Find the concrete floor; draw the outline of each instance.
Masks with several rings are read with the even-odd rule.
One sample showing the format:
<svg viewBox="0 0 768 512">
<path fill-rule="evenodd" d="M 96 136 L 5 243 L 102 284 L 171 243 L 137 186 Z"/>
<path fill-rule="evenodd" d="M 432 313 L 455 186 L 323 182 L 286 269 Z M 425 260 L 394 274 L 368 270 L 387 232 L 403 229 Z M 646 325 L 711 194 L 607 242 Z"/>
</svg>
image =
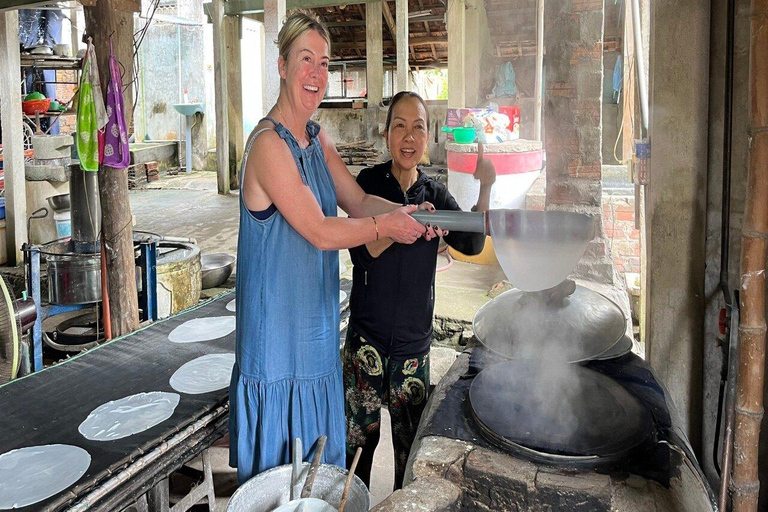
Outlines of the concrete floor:
<svg viewBox="0 0 768 512">
<path fill-rule="evenodd" d="M 195 238 L 203 253 L 212 252 L 236 253 L 239 213 L 239 197 L 236 191 L 227 196 L 221 196 L 216 193 L 216 175 L 208 172 L 197 172 L 190 175 L 166 177 L 144 189 L 130 191 L 131 210 L 135 218 L 135 228 L 160 234 Z M 437 274 L 436 282 L 436 315 L 470 322 L 478 308 L 490 299 L 488 292 L 492 286 L 505 279 L 500 267 L 477 265 L 454 261 L 450 268 Z M 384 409 L 382 421 L 382 440 L 375 455 L 371 491 L 373 504 L 379 503 L 391 493 L 394 477 L 389 414 Z M 217 509 L 224 510 L 227 501 L 236 488 L 236 477 L 233 469 L 228 467 L 228 452 L 226 447 L 212 447 L 215 484 L 217 492 Z M 340 259 L 347 267 L 344 277 L 351 278 L 352 267 L 348 251 L 340 251 Z M 447 258 L 441 255 L 438 259 L 438 267 L 446 266 Z M 178 486 L 184 487 L 183 480 Z"/>
</svg>

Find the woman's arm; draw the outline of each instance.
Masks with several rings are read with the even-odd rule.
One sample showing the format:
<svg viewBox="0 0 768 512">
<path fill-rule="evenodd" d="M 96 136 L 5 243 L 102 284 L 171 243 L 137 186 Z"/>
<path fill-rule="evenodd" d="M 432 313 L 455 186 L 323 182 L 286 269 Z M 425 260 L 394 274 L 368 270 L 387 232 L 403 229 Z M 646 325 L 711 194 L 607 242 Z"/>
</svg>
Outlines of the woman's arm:
<svg viewBox="0 0 768 512">
<path fill-rule="evenodd" d="M 496 179 L 495 167 L 491 161 L 484 158 L 484 151 L 483 144 L 478 142 L 477 162 L 475 172 L 473 176 L 480 182 L 480 188 L 477 202 L 474 209 L 476 211 L 487 211 L 490 207 L 490 201 L 491 189 Z"/>
<path fill-rule="evenodd" d="M 427 230 L 409 215 L 416 210 L 417 206 L 408 206 L 395 209 L 391 208 L 381 215 L 351 218 L 326 217 L 310 189 L 303 183 L 289 148 L 274 131 L 266 131 L 260 135 L 248 157 L 243 192 L 246 205 L 251 210 L 261 209 L 258 203 L 272 202 L 292 227 L 317 248 L 324 250 L 331 250 L 354 247 L 384 237 L 389 237 L 401 243 L 412 243 Z"/>
</svg>

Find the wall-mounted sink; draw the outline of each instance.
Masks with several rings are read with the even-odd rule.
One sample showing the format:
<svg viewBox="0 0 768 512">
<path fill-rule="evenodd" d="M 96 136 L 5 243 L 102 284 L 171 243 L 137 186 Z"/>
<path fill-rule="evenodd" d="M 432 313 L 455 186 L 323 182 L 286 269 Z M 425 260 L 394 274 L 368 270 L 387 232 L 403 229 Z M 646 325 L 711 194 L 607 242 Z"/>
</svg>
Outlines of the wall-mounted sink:
<svg viewBox="0 0 768 512">
<path fill-rule="evenodd" d="M 190 173 L 192 169 L 191 144 L 192 140 L 191 129 L 193 122 L 193 116 L 198 112 L 204 115 L 204 105 L 201 103 L 182 103 L 173 105 L 174 109 L 184 116 L 186 119 L 186 133 L 185 144 L 186 148 L 185 155 L 185 162 L 186 172 Z"/>
<path fill-rule="evenodd" d="M 185 116 L 191 116 L 198 112 L 204 114 L 204 105 L 201 103 L 184 103 L 180 104 L 174 104 L 173 106 L 176 111 Z"/>
</svg>

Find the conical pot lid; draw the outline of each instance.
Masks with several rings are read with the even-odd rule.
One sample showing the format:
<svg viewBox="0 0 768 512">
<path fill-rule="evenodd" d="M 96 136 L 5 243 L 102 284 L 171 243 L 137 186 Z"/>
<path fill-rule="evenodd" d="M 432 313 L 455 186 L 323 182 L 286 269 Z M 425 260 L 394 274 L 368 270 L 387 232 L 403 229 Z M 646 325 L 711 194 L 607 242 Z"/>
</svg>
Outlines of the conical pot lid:
<svg viewBox="0 0 768 512">
<path fill-rule="evenodd" d="M 619 306 L 605 296 L 582 286 L 576 286 L 575 291 L 567 297 L 551 299 L 542 294 L 525 292 L 516 289 L 503 293 L 479 309 L 474 318 L 473 325 L 475 336 L 491 351 L 511 359 L 546 359 L 554 361 L 577 362 L 592 359 L 605 353 L 621 340 L 626 330 L 626 318 Z"/>
</svg>

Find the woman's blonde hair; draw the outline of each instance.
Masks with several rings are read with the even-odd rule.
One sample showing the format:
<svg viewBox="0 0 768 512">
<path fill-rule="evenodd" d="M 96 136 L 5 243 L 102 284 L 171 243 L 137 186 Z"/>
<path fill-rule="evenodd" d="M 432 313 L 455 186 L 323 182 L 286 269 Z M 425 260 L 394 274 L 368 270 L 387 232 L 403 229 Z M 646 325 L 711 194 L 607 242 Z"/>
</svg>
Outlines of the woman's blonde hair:
<svg viewBox="0 0 768 512">
<path fill-rule="evenodd" d="M 315 30 L 320 36 L 324 38 L 328 46 L 329 55 L 330 53 L 331 42 L 329 33 L 326 27 L 315 14 L 309 11 L 301 10 L 293 10 L 287 17 L 284 24 L 279 32 L 277 40 L 279 55 L 287 62 L 291 50 L 296 41 L 305 33 L 309 30 Z"/>
</svg>

